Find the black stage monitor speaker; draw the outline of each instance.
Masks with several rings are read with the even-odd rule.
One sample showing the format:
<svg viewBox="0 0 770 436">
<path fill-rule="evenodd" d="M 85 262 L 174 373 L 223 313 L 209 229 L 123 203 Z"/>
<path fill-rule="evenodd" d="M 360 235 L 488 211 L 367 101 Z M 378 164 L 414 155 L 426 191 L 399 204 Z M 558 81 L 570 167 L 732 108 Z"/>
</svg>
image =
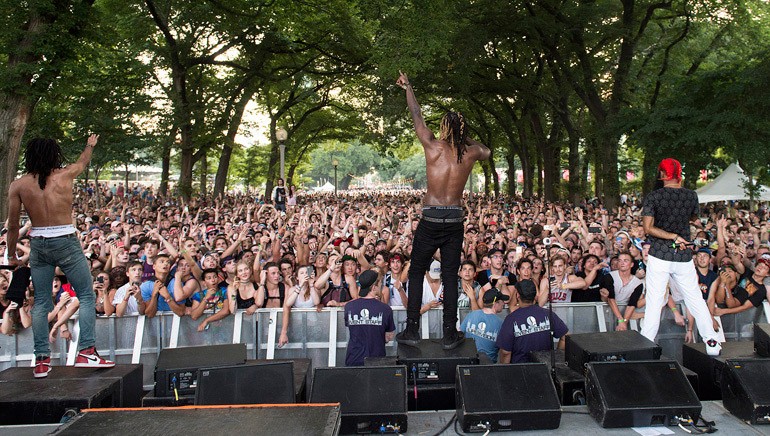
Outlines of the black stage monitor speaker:
<svg viewBox="0 0 770 436">
<path fill-rule="evenodd" d="M 557 394 L 546 364 L 542 363 L 525 363 L 527 364 L 458 366 L 456 380 L 457 419 L 464 432 L 554 429 L 560 426 L 561 408 Z"/>
<path fill-rule="evenodd" d="M 721 374 L 725 368 L 727 359 L 748 359 L 758 357 L 754 352 L 754 343 L 750 341 L 729 341 L 723 343 L 720 355 L 716 357 L 709 356 L 706 351 L 704 343 L 687 343 L 682 345 L 682 365 L 698 374 L 698 387 L 696 391 L 701 400 L 721 400 Z"/>
<path fill-rule="evenodd" d="M 661 348 L 651 341 L 635 331 L 630 330 L 626 331 L 576 334 L 566 336 L 565 356 L 568 366 L 574 370 L 583 373 L 588 362 L 651 360 L 658 360 L 661 355 Z"/>
<path fill-rule="evenodd" d="M 770 383 L 766 380 L 770 372 L 770 359 L 737 359 L 726 361 L 725 369 L 722 373 L 721 386 L 723 403 L 726 409 L 739 418 L 752 424 L 770 424 Z"/>
<path fill-rule="evenodd" d="M 295 403 L 293 363 L 289 361 L 249 365 L 238 365 L 225 367 L 205 368 L 200 369 L 197 376 L 198 386 L 196 392 L 195 405 L 266 404 Z"/>
<path fill-rule="evenodd" d="M 590 414 L 603 428 L 637 427 L 675 425 L 680 422 L 674 417 L 688 417 L 697 422 L 703 407 L 677 361 L 647 361 L 619 362 L 595 362 L 587 364 L 586 399 Z"/>
<path fill-rule="evenodd" d="M 444 350 L 438 340 L 420 340 L 417 346 L 399 346 L 397 364 L 406 366 L 409 372 L 409 378 L 408 383 L 412 384 L 416 383 L 421 385 L 428 384 L 455 384 L 456 366 L 461 365 L 474 365 L 479 364 L 479 357 L 473 340 L 467 338 L 460 346 L 451 350 Z"/>
<path fill-rule="evenodd" d="M 309 403 L 340 403 L 342 420 L 340 433 L 405 433 L 407 429 L 407 403 L 406 370 L 405 366 L 392 366 L 388 367 L 353 367 L 315 368 Z"/>
<path fill-rule="evenodd" d="M 155 397 L 169 397 L 175 395 L 175 388 L 178 395 L 191 395 L 195 393 L 197 373 L 200 368 L 237 365 L 246 363 L 247 353 L 245 344 L 226 344 L 222 345 L 215 345 L 177 348 L 168 348 L 161 350 L 155 368 Z"/>
<path fill-rule="evenodd" d="M 764 357 L 770 357 L 770 324 L 754 324 L 754 341 L 755 351 L 759 356 Z"/>
</svg>

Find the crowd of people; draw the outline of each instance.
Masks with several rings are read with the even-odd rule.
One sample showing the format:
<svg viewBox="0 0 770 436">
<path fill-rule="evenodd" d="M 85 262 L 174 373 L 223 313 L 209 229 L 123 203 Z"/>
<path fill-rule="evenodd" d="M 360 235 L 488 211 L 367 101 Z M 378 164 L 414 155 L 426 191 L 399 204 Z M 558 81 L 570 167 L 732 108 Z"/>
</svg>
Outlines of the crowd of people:
<svg viewBox="0 0 770 436">
<path fill-rule="evenodd" d="M 259 308 L 283 308 L 284 318 L 278 344 L 287 344 L 291 308 L 342 307 L 360 298 L 375 299 L 391 307 L 408 305 L 407 285 L 414 232 L 421 216 L 421 191 L 363 191 L 338 195 L 299 193 L 292 186 L 264 202 L 244 193 L 215 198 L 203 196 L 187 201 L 157 195 L 150 186 L 107 187 L 98 204 L 93 183 L 76 188 L 72 219 L 92 274 L 96 316 L 154 315 L 168 311 L 197 320 L 201 332 L 240 309 L 251 315 Z M 507 307 L 511 314 L 533 306 L 574 302 L 607 302 L 616 318 L 618 331 L 628 329 L 630 320 L 644 317 L 646 264 L 649 247 L 642 223 L 641 199 L 628 198 L 615 210 L 606 210 L 598 200 L 569 204 L 472 194 L 466 196 L 457 307 L 473 310 L 459 325 L 494 362 L 527 360 L 506 347 L 498 357 L 498 332 L 507 331 L 497 315 Z M 712 205 L 702 209 L 699 219 L 690 222 L 700 287 L 717 328 L 719 315 L 739 312 L 761 305 L 770 288 L 770 230 L 764 208 L 754 212 L 728 205 Z M 50 340 L 70 337 L 67 320 L 79 309 L 77 294 L 63 273 L 58 271 L 49 289 L 27 289 L 27 299 L 20 305 L 5 298 L 13 273 L 0 270 L 0 306 L 3 334 L 13 334 L 32 325 L 33 292 L 51 292 L 52 309 L 48 316 Z M 443 306 L 444 298 L 439 252 L 423 279 L 420 313 Z M 7 224 L 0 235 L 0 256 L 14 254 L 27 263 L 30 251 L 29 224 L 21 226 L 16 247 L 6 247 Z M 687 326 L 687 341 L 693 340 L 693 321 L 677 311 L 678 291 L 672 284 L 668 304 L 679 324 Z"/>
</svg>

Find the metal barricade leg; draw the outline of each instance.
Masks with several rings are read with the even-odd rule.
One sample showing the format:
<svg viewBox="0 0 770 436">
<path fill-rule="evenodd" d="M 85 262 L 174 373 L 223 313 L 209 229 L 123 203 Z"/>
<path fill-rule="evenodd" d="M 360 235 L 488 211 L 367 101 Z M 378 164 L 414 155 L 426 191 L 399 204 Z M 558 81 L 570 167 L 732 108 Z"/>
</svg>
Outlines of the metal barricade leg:
<svg viewBox="0 0 770 436">
<path fill-rule="evenodd" d="M 267 347 L 267 359 L 274 359 L 275 353 L 276 339 L 275 341 L 277 326 L 277 318 L 278 312 L 272 309 L 269 316 L 268 328 Z"/>
<path fill-rule="evenodd" d="M 330 318 L 329 322 L 329 326 L 328 361 L 328 366 L 332 367 L 336 366 L 337 337 L 337 321 L 339 309 L 335 308 L 329 311 Z"/>
</svg>

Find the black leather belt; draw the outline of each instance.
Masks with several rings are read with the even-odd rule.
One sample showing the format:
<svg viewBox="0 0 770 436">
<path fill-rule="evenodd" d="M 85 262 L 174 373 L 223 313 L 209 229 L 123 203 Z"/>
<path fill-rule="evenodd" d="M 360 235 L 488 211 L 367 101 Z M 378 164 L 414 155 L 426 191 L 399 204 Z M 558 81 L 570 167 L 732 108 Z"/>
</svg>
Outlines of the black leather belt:
<svg viewBox="0 0 770 436">
<path fill-rule="evenodd" d="M 429 222 L 438 223 L 463 223 L 465 219 L 464 217 L 452 218 L 436 218 L 424 216 L 423 215 L 421 219 Z"/>
</svg>

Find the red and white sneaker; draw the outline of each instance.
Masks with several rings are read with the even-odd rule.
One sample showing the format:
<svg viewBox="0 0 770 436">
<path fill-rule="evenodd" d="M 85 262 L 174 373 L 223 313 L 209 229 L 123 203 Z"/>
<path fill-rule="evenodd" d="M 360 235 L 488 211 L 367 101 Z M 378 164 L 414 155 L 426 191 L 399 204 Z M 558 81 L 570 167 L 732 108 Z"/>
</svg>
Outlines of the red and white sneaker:
<svg viewBox="0 0 770 436">
<path fill-rule="evenodd" d="M 111 368 L 115 366 L 114 362 L 101 358 L 96 351 L 94 346 L 79 351 L 74 364 L 75 367 L 94 368 Z"/>
<path fill-rule="evenodd" d="M 35 366 L 33 372 L 35 378 L 43 378 L 47 377 L 51 370 L 51 366 L 50 361 L 51 361 L 50 356 L 44 356 L 46 357 L 37 356 Z"/>
<path fill-rule="evenodd" d="M 719 356 L 722 348 L 721 345 L 718 341 L 714 339 L 711 339 L 706 342 L 706 350 L 708 355 L 714 357 Z"/>
</svg>

